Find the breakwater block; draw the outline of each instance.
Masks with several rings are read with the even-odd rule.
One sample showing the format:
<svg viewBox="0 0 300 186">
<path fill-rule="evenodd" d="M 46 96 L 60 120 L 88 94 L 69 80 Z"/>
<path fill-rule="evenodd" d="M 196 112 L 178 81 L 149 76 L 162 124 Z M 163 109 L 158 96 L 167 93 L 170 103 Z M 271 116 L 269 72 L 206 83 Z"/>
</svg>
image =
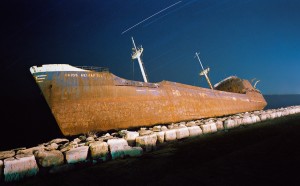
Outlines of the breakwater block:
<svg viewBox="0 0 300 186">
<path fill-rule="evenodd" d="M 216 122 L 216 126 L 218 131 L 224 130 L 223 121 L 221 120 L 217 120 Z"/>
<path fill-rule="evenodd" d="M 0 160 L 0 182 L 2 180 L 3 170 L 3 162 L 4 161 Z"/>
<path fill-rule="evenodd" d="M 45 149 L 44 145 L 38 145 L 40 146 L 33 147 L 26 149 L 22 149 L 17 151 L 17 154 L 25 154 L 31 155 L 35 154 L 33 153 L 37 151 L 44 150 Z"/>
<path fill-rule="evenodd" d="M 67 163 L 76 163 L 84 161 L 87 159 L 88 151 L 89 147 L 87 146 L 82 146 L 80 147 L 79 147 L 71 149 L 70 150 L 65 152 L 65 155 Z"/>
<path fill-rule="evenodd" d="M 177 139 L 176 136 L 176 130 L 170 129 L 172 130 L 166 130 L 165 133 L 165 141 L 172 141 Z"/>
<path fill-rule="evenodd" d="M 261 121 L 259 117 L 260 116 L 254 115 L 251 116 L 252 120 L 253 123 L 257 123 Z"/>
<path fill-rule="evenodd" d="M 4 178 L 5 182 L 17 181 L 23 179 L 24 177 L 28 177 L 36 175 L 38 173 L 39 169 L 36 162 L 34 155 L 19 154 L 21 155 L 17 155 L 13 158 L 9 158 L 4 160 Z"/>
<path fill-rule="evenodd" d="M 224 121 L 224 128 L 226 129 L 230 129 L 236 127 L 236 122 L 235 121 L 231 119 L 228 119 Z"/>
<path fill-rule="evenodd" d="M 7 151 L 1 151 L 0 154 L 0 160 L 3 160 L 4 159 L 13 157 L 15 155 L 15 151 L 11 150 Z"/>
<path fill-rule="evenodd" d="M 264 121 L 268 119 L 269 118 L 267 114 L 264 113 L 264 114 L 259 115 L 261 121 Z"/>
<path fill-rule="evenodd" d="M 213 122 L 209 122 L 211 123 L 208 123 L 201 125 L 200 126 L 202 130 L 203 134 L 207 134 L 210 133 L 217 132 L 217 128 L 215 123 Z"/>
<path fill-rule="evenodd" d="M 190 126 L 192 127 L 187 127 L 189 131 L 189 135 L 190 137 L 197 136 L 202 134 L 202 131 L 200 127 L 198 126 Z"/>
<path fill-rule="evenodd" d="M 245 116 L 242 121 L 243 124 L 245 125 L 252 124 L 253 123 L 253 119 L 249 116 Z"/>
<path fill-rule="evenodd" d="M 41 150 L 43 151 L 38 151 L 34 154 L 40 166 L 41 165 L 43 167 L 49 167 L 61 165 L 64 163 L 64 157 L 63 153 L 57 150 L 47 151 Z"/>
<path fill-rule="evenodd" d="M 157 136 L 154 132 L 153 134 L 142 136 L 138 136 L 136 139 L 136 144 L 138 147 L 142 147 L 146 152 L 148 152 L 152 150 L 155 150 L 156 146 L 157 138 Z"/>
<path fill-rule="evenodd" d="M 165 132 L 164 131 L 160 131 L 158 132 L 154 132 L 157 136 L 157 140 L 159 143 L 163 143 L 164 141 L 165 136 L 164 138 L 165 135 Z"/>
<path fill-rule="evenodd" d="M 125 138 L 130 146 L 134 146 L 136 141 L 136 139 L 139 135 L 139 132 L 131 131 L 127 131 L 125 135 Z"/>
<path fill-rule="evenodd" d="M 119 139 L 109 139 L 107 142 L 107 143 L 109 147 L 110 153 L 113 160 L 119 158 L 123 158 L 125 156 L 125 152 L 124 152 L 126 147 L 128 146 L 128 142 L 125 139 L 121 138 Z"/>
<path fill-rule="evenodd" d="M 99 141 L 95 141 L 97 142 L 93 142 L 89 144 L 89 147 L 91 154 L 92 159 L 102 159 L 100 160 L 106 161 L 108 158 L 109 151 L 108 146 L 109 145 L 105 142 Z"/>
<path fill-rule="evenodd" d="M 189 137 L 190 133 L 189 135 L 189 131 L 187 127 L 186 126 L 182 127 L 184 126 L 177 128 L 176 131 L 176 137 L 177 139 L 181 139 Z"/>
<path fill-rule="evenodd" d="M 237 127 L 241 125 L 243 120 L 243 119 L 238 116 L 234 117 L 233 119 L 235 122 L 235 126 Z"/>
</svg>

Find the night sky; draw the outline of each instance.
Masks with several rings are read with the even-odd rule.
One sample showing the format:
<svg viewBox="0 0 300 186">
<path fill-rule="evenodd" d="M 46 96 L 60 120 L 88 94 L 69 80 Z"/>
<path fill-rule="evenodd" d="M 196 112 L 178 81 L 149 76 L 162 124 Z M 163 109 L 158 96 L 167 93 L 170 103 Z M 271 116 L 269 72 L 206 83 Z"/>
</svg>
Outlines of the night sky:
<svg viewBox="0 0 300 186">
<path fill-rule="evenodd" d="M 92 0 L 72 0 L 67 1 L 45 0 L 5 0 L 0 3 L 1 16 L 0 45 L 0 58 L 2 66 L 1 81 L 1 91 L 4 110 L 3 114 L 4 120 L 10 127 L 21 131 L 26 128 L 16 124 L 16 118 L 24 122 L 41 122 L 41 127 L 32 129 L 41 133 L 45 122 L 51 122 L 55 120 L 49 116 L 47 120 L 38 118 L 45 117 L 40 110 L 44 110 L 50 113 L 37 86 L 29 71 L 30 67 L 34 65 L 51 64 L 64 64 L 108 67 L 115 75 L 128 79 L 143 80 L 137 62 L 131 59 L 132 35 L 138 45 L 142 45 L 144 49 L 143 59 L 150 82 L 158 82 L 166 80 L 204 87 L 208 87 L 204 77 L 199 77 L 200 65 L 195 57 L 195 52 L 200 52 L 200 57 L 204 67 L 210 67 L 211 71 L 209 75 L 213 84 L 231 75 L 236 75 L 241 78 L 250 80 L 254 78 L 261 80 L 256 87 L 264 94 L 300 94 L 300 1 L 294 0 L 200 0 L 187 1 L 169 0 L 147 0 L 143 1 L 133 0 L 129 1 L 113 0 L 106 1 Z M 125 30 L 176 2 L 177 4 L 154 16 L 125 33 L 121 34 Z M 46 106 L 41 109 L 37 102 Z M 56 132 L 57 128 L 48 129 Z M 20 109 L 25 111 L 20 115 Z"/>
<path fill-rule="evenodd" d="M 134 75 L 131 57 L 131 35 L 135 38 L 136 43 L 144 47 L 143 59 L 150 81 L 155 82 L 166 80 L 207 87 L 206 81 L 199 77 L 200 65 L 194 57 L 195 52 L 200 52 L 200 57 L 205 67 L 211 67 L 210 78 L 214 84 L 227 76 L 234 75 L 250 80 L 254 78 L 261 80 L 257 86 L 264 94 L 283 94 L 300 93 L 300 58 L 300 1 L 274 0 L 270 1 L 258 0 L 241 1 L 221 0 L 214 1 L 210 0 L 188 1 L 184 0 L 172 7 L 156 15 L 122 35 L 122 32 L 146 18 L 179 1 L 100 1 L 96 0 L 66 1 L 22 1 L 18 1 L 5 1 L 1 3 L 2 14 L 1 19 L 1 61 L 4 61 L 4 70 L 12 74 L 17 67 L 29 74 L 28 68 L 33 65 L 64 63 L 75 65 L 91 65 L 108 67 L 115 75 L 129 79 L 142 80 L 137 61 L 134 62 Z M 27 78 L 14 73 L 13 78 L 23 79 Z"/>
</svg>

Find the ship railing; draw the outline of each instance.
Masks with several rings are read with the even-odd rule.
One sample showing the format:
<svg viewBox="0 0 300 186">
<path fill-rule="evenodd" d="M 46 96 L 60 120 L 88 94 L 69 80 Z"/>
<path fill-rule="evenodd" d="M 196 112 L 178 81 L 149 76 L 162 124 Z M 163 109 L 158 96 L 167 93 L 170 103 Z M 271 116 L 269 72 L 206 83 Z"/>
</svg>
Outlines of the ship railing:
<svg viewBox="0 0 300 186">
<path fill-rule="evenodd" d="M 77 68 L 81 68 L 81 69 L 94 71 L 99 72 L 109 72 L 109 68 L 105 67 L 90 66 L 76 66 Z"/>
</svg>

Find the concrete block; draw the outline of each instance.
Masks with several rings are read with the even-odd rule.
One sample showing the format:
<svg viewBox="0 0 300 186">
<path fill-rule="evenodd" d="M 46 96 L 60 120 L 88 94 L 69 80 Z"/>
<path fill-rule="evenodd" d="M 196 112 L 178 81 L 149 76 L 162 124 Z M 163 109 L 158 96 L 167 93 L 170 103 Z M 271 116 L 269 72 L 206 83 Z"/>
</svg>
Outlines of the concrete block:
<svg viewBox="0 0 300 186">
<path fill-rule="evenodd" d="M 142 147 L 135 147 L 125 146 L 124 150 L 124 154 L 125 156 L 134 157 L 138 157 L 142 156 L 143 152 L 143 151 Z"/>
<path fill-rule="evenodd" d="M 49 144 L 56 143 L 57 144 L 61 144 L 69 142 L 69 140 L 65 138 L 58 138 L 54 139 L 47 143 Z"/>
<path fill-rule="evenodd" d="M 189 121 L 191 122 L 187 122 L 186 126 L 189 127 L 195 126 L 196 124 L 196 122 L 194 121 Z"/>
<path fill-rule="evenodd" d="M 288 110 L 284 110 L 282 113 L 283 116 L 285 116 L 289 115 L 289 111 Z"/>
<path fill-rule="evenodd" d="M 92 136 L 88 137 L 87 137 L 85 141 L 88 142 L 94 142 L 95 140 L 96 139 Z M 82 141 L 83 141 L 83 140 L 82 139 Z"/>
<path fill-rule="evenodd" d="M 159 132 L 154 132 L 157 136 L 157 140 L 159 143 L 163 143 L 164 141 L 165 135 L 165 131 L 161 131 Z"/>
<path fill-rule="evenodd" d="M 190 137 L 197 136 L 202 134 L 202 131 L 200 127 L 195 125 L 196 126 L 187 127 L 189 131 L 189 135 Z"/>
<path fill-rule="evenodd" d="M 277 114 L 274 112 L 270 114 L 270 118 L 273 119 L 277 118 Z"/>
<path fill-rule="evenodd" d="M 45 147 L 46 152 L 47 151 L 49 151 L 58 149 L 59 145 L 55 143 L 52 143 L 50 144 Z"/>
<path fill-rule="evenodd" d="M 47 151 L 45 151 L 41 150 L 43 151 L 38 151 L 34 154 L 40 166 L 41 165 L 43 167 L 49 167 L 61 165 L 64 163 L 64 157 L 63 153 L 57 150 Z"/>
<path fill-rule="evenodd" d="M 145 128 L 142 128 L 138 131 L 139 135 L 140 136 L 141 136 L 153 134 L 153 131 L 149 130 Z"/>
<path fill-rule="evenodd" d="M 292 108 L 289 109 L 289 114 L 292 115 L 290 114 L 295 114 L 295 110 Z"/>
<path fill-rule="evenodd" d="M 264 121 L 268 119 L 268 116 L 266 114 L 262 113 L 263 114 L 259 115 L 261 121 Z"/>
<path fill-rule="evenodd" d="M 165 131 L 169 129 L 165 126 L 162 126 L 161 129 L 161 131 Z"/>
<path fill-rule="evenodd" d="M 189 131 L 187 127 L 183 127 L 183 126 L 174 130 L 176 130 L 176 137 L 177 139 L 181 139 L 189 137 Z"/>
<path fill-rule="evenodd" d="M 161 130 L 161 126 L 159 125 L 155 126 L 152 128 L 153 133 L 154 132 L 160 132 Z"/>
<path fill-rule="evenodd" d="M 89 147 L 87 146 L 82 146 L 80 147 L 79 147 L 71 149 L 70 150 L 65 152 L 65 155 L 67 163 L 76 163 L 84 161 L 87 159 L 88 151 Z"/>
<path fill-rule="evenodd" d="M 242 118 L 238 117 L 237 117 L 233 119 L 235 123 L 235 127 L 237 127 L 241 125 L 242 123 Z"/>
<path fill-rule="evenodd" d="M 172 129 L 170 130 L 166 130 L 165 133 L 165 141 L 171 141 L 176 140 L 176 130 Z"/>
<path fill-rule="evenodd" d="M 142 136 L 138 136 L 136 139 L 136 144 L 138 147 L 142 147 L 147 152 L 155 149 L 156 148 L 157 136 L 157 135 L 153 133 L 153 134 Z"/>
<path fill-rule="evenodd" d="M 125 138 L 130 146 L 135 146 L 136 136 L 137 138 L 139 136 L 139 132 L 131 131 L 127 131 L 124 138 Z"/>
<path fill-rule="evenodd" d="M 231 119 L 228 119 L 224 121 L 224 128 L 227 129 L 231 129 L 236 127 L 236 122 L 235 121 Z"/>
<path fill-rule="evenodd" d="M 200 126 L 202 130 L 203 134 L 214 133 L 212 132 L 217 132 L 217 128 L 215 122 L 211 122 L 207 124 L 205 124 Z"/>
<path fill-rule="evenodd" d="M 124 139 L 122 138 L 118 138 L 120 139 L 109 139 L 107 142 L 108 145 L 110 150 L 111 156 L 113 160 L 119 158 L 123 158 L 125 156 L 125 152 L 124 151 L 126 146 L 128 146 L 128 142 Z"/>
<path fill-rule="evenodd" d="M 245 116 L 242 120 L 242 124 L 245 125 L 252 124 L 253 122 L 252 118 L 249 116 Z"/>
<path fill-rule="evenodd" d="M 224 130 L 223 121 L 221 120 L 217 120 L 216 122 L 216 126 L 218 131 L 223 130 Z"/>
<path fill-rule="evenodd" d="M 282 112 L 281 111 L 277 111 L 277 116 L 280 117 L 282 116 Z"/>
<path fill-rule="evenodd" d="M 252 116 L 251 116 L 253 123 L 257 123 L 261 121 L 259 117 L 260 116 L 254 115 Z"/>
<path fill-rule="evenodd" d="M 1 183 L 3 172 L 3 165 L 4 165 L 2 160 L 0 160 L 0 181 Z"/>
<path fill-rule="evenodd" d="M 44 150 L 45 148 L 45 146 L 43 145 L 39 145 L 39 146 L 28 148 L 29 149 L 24 149 L 17 151 L 17 154 L 25 154 L 32 155 L 37 151 Z"/>
<path fill-rule="evenodd" d="M 210 124 L 212 134 L 214 132 L 217 132 L 217 128 L 215 122 L 214 122 Z"/>
<path fill-rule="evenodd" d="M 204 124 L 200 126 L 202 130 L 203 134 L 211 133 L 210 132 L 210 126 L 208 124 Z"/>
<path fill-rule="evenodd" d="M 38 173 L 39 169 L 36 162 L 34 155 L 22 154 L 18 155 L 16 155 L 15 158 L 9 158 L 4 160 L 4 178 L 5 182 L 17 181 L 20 180 L 25 177 L 28 177 L 36 175 Z"/>
<path fill-rule="evenodd" d="M 89 147 L 91 154 L 92 159 L 103 159 L 101 160 L 106 161 L 108 157 L 109 152 L 108 145 L 106 142 L 100 141 L 96 141 L 91 143 L 90 142 Z"/>
<path fill-rule="evenodd" d="M 11 150 L 7 151 L 0 151 L 0 160 L 1 160 L 13 157 L 15 155 L 15 151 L 14 150 Z"/>
</svg>

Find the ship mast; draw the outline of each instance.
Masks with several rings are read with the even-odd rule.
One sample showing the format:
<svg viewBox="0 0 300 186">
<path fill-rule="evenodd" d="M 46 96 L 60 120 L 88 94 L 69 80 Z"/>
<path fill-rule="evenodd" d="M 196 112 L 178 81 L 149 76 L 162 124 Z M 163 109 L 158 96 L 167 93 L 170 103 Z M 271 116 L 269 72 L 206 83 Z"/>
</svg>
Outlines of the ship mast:
<svg viewBox="0 0 300 186">
<path fill-rule="evenodd" d="M 202 68 L 202 70 L 199 75 L 202 76 L 204 75 L 211 89 L 213 90 L 212 84 L 211 83 L 207 75 L 210 69 L 209 68 L 205 69 L 204 68 L 199 57 L 199 53 L 196 52 L 195 55 L 196 53 L 196 57 L 197 57 L 200 64 Z"/>
<path fill-rule="evenodd" d="M 143 48 L 142 47 L 138 48 L 136 46 L 133 38 L 132 36 L 132 40 L 134 47 L 132 50 L 133 50 L 132 59 L 138 59 L 139 64 L 141 71 L 144 81 L 144 82 L 148 82 L 148 78 L 146 73 L 145 70 L 144 65 L 140 57 L 143 51 Z"/>
</svg>

